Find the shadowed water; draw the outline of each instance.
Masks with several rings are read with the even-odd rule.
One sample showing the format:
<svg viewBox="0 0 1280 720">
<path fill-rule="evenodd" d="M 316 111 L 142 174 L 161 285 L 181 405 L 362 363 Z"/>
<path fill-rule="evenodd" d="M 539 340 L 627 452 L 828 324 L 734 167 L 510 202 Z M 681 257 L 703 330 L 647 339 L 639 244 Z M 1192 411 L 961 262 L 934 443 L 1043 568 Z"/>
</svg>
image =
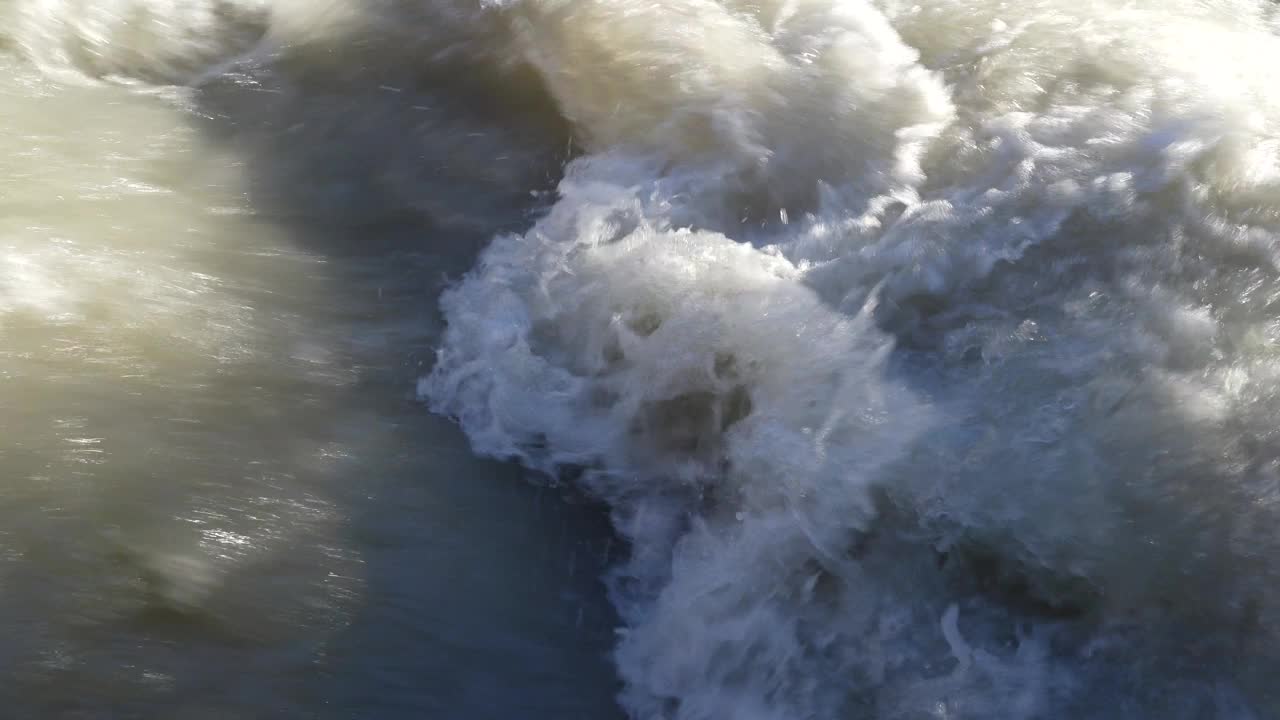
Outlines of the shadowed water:
<svg viewBox="0 0 1280 720">
<path fill-rule="evenodd" d="M 514 467 L 474 459 L 454 425 L 425 412 L 412 393 L 414 379 L 430 364 L 440 325 L 434 297 L 496 229 L 522 225 L 532 197 L 504 176 L 468 176 L 465 165 L 507 147 L 495 108 L 472 107 L 461 92 L 377 89 L 405 78 L 357 63 L 330 81 L 252 67 L 190 93 L 45 75 L 13 56 L 0 58 L 0 123 L 5 128 L 0 193 L 0 470 L 0 616 L 3 620 L 0 696 L 7 717 L 337 718 L 406 717 L 602 717 L 613 713 L 612 616 L 598 578 L 611 551 L 611 534 L 599 510 L 529 484 Z M 558 165 L 523 170 L 544 185 Z"/>
</svg>

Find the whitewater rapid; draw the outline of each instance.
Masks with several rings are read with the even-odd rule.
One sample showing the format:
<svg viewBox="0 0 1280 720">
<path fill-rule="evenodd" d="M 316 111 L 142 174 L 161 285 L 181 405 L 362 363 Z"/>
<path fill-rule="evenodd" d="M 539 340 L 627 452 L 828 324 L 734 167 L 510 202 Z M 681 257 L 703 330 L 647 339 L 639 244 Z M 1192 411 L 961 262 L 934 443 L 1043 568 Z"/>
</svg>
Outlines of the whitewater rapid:
<svg viewBox="0 0 1280 720">
<path fill-rule="evenodd" d="M 447 327 L 416 392 L 432 410 L 458 420 L 478 454 L 517 461 L 606 503 L 629 554 L 605 578 L 624 622 L 614 654 L 626 712 L 644 720 L 843 718 L 1268 718 L 1280 715 L 1271 677 L 1280 667 L 1280 349 L 1280 96 L 1272 77 L 1280 59 L 1277 6 L 1262 0 L 659 0 L 569 0 L 99 3 L 100 14 L 67 11 L 81 2 L 13 2 L 18 49 L 45 72 L 98 81 L 204 89 L 300 64 L 306 77 L 342 76 L 354 62 L 389 67 L 482 100 L 475 121 L 498 123 L 526 151 L 422 168 L 412 153 L 377 153 L 379 187 L 460 226 L 529 194 L 541 209 L 515 230 L 501 231 L 439 301 Z M 483 181 L 471 196 L 418 194 L 401 179 L 433 171 Z M 550 192 L 546 164 L 569 153 Z"/>
<path fill-rule="evenodd" d="M 1280 100 L 1270 76 L 1280 57 L 1272 5 L 1252 2 L 689 2 L 515 2 L 506 4 L 516 47 L 539 72 L 587 150 L 567 167 L 555 205 L 527 233 L 496 238 L 472 273 L 443 299 L 449 326 L 438 364 L 419 389 L 435 409 L 458 417 L 479 451 L 571 477 L 609 503 L 634 555 L 611 579 L 629 625 L 616 654 L 634 718 L 814 718 L 1273 717 L 1280 708 L 1267 680 L 1276 667 L 1276 309 L 1280 175 Z"/>
</svg>

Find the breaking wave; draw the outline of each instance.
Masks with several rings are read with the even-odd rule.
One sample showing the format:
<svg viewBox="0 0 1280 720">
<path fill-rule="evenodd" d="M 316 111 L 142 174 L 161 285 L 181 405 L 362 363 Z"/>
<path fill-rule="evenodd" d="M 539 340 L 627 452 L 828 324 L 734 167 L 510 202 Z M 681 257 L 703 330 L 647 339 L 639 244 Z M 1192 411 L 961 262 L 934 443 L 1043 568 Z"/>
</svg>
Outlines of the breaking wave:
<svg viewBox="0 0 1280 720">
<path fill-rule="evenodd" d="M 611 580 L 629 625 L 616 654 L 635 718 L 818 718 L 1269 717 L 1280 710 L 1266 678 L 1276 666 L 1277 374 L 1277 221 L 1280 217 L 1280 98 L 1267 77 L 1280 52 L 1269 5 L 1251 2 L 751 2 L 509 2 L 514 45 L 539 72 L 587 150 L 568 166 L 554 206 L 527 233 L 496 238 L 473 272 L 442 300 L 450 326 L 438 365 L 419 388 L 435 409 L 458 417 L 478 450 L 572 478 L 608 503 L 633 555 Z"/>
</svg>

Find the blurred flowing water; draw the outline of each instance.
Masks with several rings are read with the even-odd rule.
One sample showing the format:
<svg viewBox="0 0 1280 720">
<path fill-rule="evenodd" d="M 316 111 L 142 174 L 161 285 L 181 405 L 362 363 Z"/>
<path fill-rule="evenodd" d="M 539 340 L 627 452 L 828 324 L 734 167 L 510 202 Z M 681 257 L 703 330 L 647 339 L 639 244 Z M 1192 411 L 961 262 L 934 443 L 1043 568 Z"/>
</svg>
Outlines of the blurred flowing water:
<svg viewBox="0 0 1280 720">
<path fill-rule="evenodd" d="M 516 177 L 467 170 L 493 154 L 529 155 L 498 114 L 428 80 L 369 63 L 314 79 L 304 53 L 179 88 L 218 54 L 240 52 L 259 39 L 230 37 L 223 48 L 195 47 L 210 37 L 179 25 L 182 3 L 161 7 L 152 21 L 129 15 L 149 4 L 17 3 L 3 7 L 27 50 L 0 56 L 0 519 L 0 704 L 9 718 L 233 718 L 610 717 L 617 676 L 608 659 L 615 621 L 599 580 L 612 537 L 601 511 L 523 481 L 519 469 L 474 458 L 455 425 L 426 411 L 413 395 L 414 381 L 430 365 L 442 325 L 434 301 L 443 284 L 466 269 L 489 234 L 523 223 L 531 201 L 527 183 L 547 188 L 565 139 L 553 127 L 545 168 L 532 157 Z M 142 24 L 138 37 L 105 36 L 104 52 L 68 49 L 118 17 Z M 103 78 L 85 58 L 119 57 L 121 77 Z M 240 33 L 265 33 L 265 17 L 239 16 Z"/>
</svg>

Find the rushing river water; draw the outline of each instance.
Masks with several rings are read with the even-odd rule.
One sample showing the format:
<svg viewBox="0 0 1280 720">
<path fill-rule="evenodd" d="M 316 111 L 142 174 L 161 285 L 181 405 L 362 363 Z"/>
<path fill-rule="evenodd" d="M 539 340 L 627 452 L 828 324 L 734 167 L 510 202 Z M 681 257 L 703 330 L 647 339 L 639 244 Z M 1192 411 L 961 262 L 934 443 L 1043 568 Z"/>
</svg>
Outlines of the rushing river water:
<svg viewBox="0 0 1280 720">
<path fill-rule="evenodd" d="M 0 55 L 0 598 L 0 714 L 7 718 L 594 718 L 614 716 L 617 680 L 608 658 L 615 620 L 599 581 L 611 534 L 601 512 L 524 482 L 515 468 L 475 459 L 457 426 L 428 412 L 414 397 L 414 381 L 430 365 L 441 326 L 434 299 L 447 280 L 466 269 L 489 234 L 522 221 L 531 196 L 523 184 L 514 194 L 501 177 L 466 171 L 510 150 L 460 98 L 417 91 L 403 74 L 371 66 L 307 83 L 299 69 L 207 80 L 198 94 L 153 82 L 101 81 L 76 64 L 39 67 L 31 55 Z M 69 47 L 117 12 L 149 5 L 16 3 L 18 10 L 48 10 L 52 19 L 20 39 L 43 52 Z M 180 44 L 124 68 L 158 72 L 193 56 Z M 433 124 L 466 127 L 465 146 L 432 135 Z M 126 55 L 146 41 L 107 36 L 104 48 Z M 155 33 L 179 33 L 182 28 L 156 24 Z"/>
<path fill-rule="evenodd" d="M 639 720 L 1240 719 L 1280 718 L 1280 291 L 1280 19 L 1265 0 L 65 0 L 0 0 L 0 708 L 14 718 L 635 718 Z"/>
</svg>

